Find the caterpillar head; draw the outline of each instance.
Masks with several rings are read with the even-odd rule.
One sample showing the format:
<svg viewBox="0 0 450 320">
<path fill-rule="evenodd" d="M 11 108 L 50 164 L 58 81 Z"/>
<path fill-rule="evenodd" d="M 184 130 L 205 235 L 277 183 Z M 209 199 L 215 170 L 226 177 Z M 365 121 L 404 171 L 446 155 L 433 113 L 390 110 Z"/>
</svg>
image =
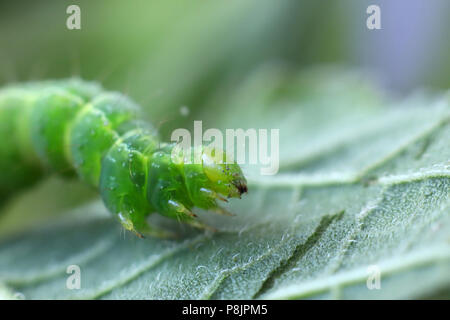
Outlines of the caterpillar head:
<svg viewBox="0 0 450 320">
<path fill-rule="evenodd" d="M 210 183 L 211 188 L 216 192 L 228 197 L 233 198 L 240 198 L 242 194 L 248 192 L 247 183 L 245 178 L 238 164 L 233 163 L 229 164 L 219 164 L 211 163 L 205 164 L 204 162 L 203 166 L 203 170 Z"/>
<path fill-rule="evenodd" d="M 227 202 L 227 198 L 240 198 L 242 194 L 247 192 L 247 182 L 238 164 L 225 162 L 223 152 L 203 146 L 201 148 L 192 150 L 191 155 L 198 151 L 200 155 L 201 162 L 197 163 L 181 164 L 186 190 L 192 202 L 193 206 L 223 214 L 229 213 L 225 209 L 220 207 L 216 200 Z"/>
<path fill-rule="evenodd" d="M 233 162 L 227 163 L 228 158 L 226 154 L 220 150 L 208 148 L 204 148 L 202 155 L 202 163 L 203 171 L 208 180 L 211 187 L 214 191 L 230 198 L 240 198 L 242 194 L 248 192 L 247 182 L 238 163 Z"/>
<path fill-rule="evenodd" d="M 148 161 L 148 176 L 147 197 L 150 205 L 161 214 L 201 228 L 209 228 L 196 219 L 196 214 L 192 212 L 193 206 L 229 216 L 230 213 L 218 205 L 217 200 L 227 201 L 226 197 L 233 198 L 239 197 L 247 191 L 247 182 L 239 166 L 234 163 L 229 164 L 216 161 L 214 153 L 204 147 L 192 151 L 198 151 L 201 156 L 201 163 L 194 163 L 174 162 L 173 153 L 174 146 L 169 145 L 152 154 Z M 181 159 L 186 159 L 183 153 Z"/>
</svg>

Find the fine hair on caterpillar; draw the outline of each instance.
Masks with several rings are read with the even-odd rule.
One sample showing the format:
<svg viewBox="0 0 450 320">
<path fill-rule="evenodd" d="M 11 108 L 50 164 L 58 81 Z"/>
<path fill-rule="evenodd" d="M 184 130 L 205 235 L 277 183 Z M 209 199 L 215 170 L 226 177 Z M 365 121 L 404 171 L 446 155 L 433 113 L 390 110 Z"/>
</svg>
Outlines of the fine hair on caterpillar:
<svg viewBox="0 0 450 320">
<path fill-rule="evenodd" d="M 83 81 L 79 79 L 27 83 L 6 87 L 0 90 L 0 135 L 7 138 L 0 146 L 0 197 L 4 199 L 18 190 L 34 183 L 50 172 L 56 172 L 63 176 L 78 177 L 87 184 L 97 188 L 105 205 L 112 214 L 116 216 L 125 229 L 133 232 L 140 237 L 147 235 L 162 237 L 173 236 L 170 232 L 148 224 L 147 217 L 154 212 L 199 228 L 211 228 L 199 221 L 192 209 L 196 207 L 221 214 L 230 214 L 218 205 L 218 201 L 228 201 L 227 198 L 240 198 L 242 194 L 247 192 L 247 182 L 238 163 L 218 163 L 211 161 L 211 150 L 201 145 L 193 147 L 192 153 L 201 155 L 203 162 L 190 164 L 172 161 L 171 155 L 176 143 L 164 143 L 160 141 L 154 127 L 143 119 L 140 108 L 126 96 L 116 92 L 107 92 L 96 83 Z"/>
</svg>

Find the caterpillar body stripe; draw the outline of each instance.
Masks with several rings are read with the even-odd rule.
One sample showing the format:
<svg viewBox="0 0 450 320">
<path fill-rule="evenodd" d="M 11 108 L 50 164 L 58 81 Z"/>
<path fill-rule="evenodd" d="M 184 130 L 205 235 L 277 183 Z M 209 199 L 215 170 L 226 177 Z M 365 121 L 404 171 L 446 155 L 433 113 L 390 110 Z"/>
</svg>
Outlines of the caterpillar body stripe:
<svg viewBox="0 0 450 320">
<path fill-rule="evenodd" d="M 70 79 L 15 85 L 0 90 L 0 135 L 2 139 L 0 146 L 0 197 L 4 199 L 18 190 L 39 180 L 49 172 L 56 172 L 64 176 L 77 176 L 88 184 L 98 189 L 105 205 L 119 220 L 124 227 L 139 236 L 150 235 L 162 237 L 169 236 L 170 232 L 148 225 L 146 217 L 153 212 L 202 228 L 207 227 L 196 219 L 192 209 L 197 207 L 221 213 L 228 213 L 218 206 L 217 200 L 227 201 L 225 197 L 240 197 L 247 189 L 246 179 L 237 163 L 230 164 L 207 161 L 197 164 L 185 164 L 171 161 L 171 153 L 175 144 L 161 143 L 156 131 L 151 124 L 142 120 L 140 108 L 126 96 L 116 92 L 105 91 L 98 84 L 77 79 Z M 208 156 L 203 147 L 198 152 L 202 152 L 202 159 Z"/>
</svg>

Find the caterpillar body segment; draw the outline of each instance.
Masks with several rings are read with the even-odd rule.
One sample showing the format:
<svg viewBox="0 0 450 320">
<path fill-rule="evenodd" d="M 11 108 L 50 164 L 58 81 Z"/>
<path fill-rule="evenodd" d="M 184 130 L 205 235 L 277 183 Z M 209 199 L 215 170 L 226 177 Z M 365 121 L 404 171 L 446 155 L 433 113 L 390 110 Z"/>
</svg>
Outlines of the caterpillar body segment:
<svg viewBox="0 0 450 320">
<path fill-rule="evenodd" d="M 142 119 L 140 108 L 126 96 L 113 92 L 106 92 L 96 84 L 75 79 L 18 85 L 5 88 L 0 91 L 0 132 L 2 139 L 0 146 L 0 199 L 4 199 L 16 191 L 37 181 L 51 171 L 64 176 L 77 176 L 88 184 L 98 189 L 105 205 L 119 220 L 124 227 L 140 236 L 147 234 L 162 237 L 171 235 L 166 231 L 148 225 L 146 217 L 154 211 L 168 217 L 202 228 L 206 227 L 196 219 L 192 209 L 197 207 L 224 214 L 228 213 L 219 207 L 217 201 L 227 201 L 226 197 L 239 197 L 247 190 L 246 181 L 238 164 L 215 163 L 211 158 L 211 150 L 205 147 L 192 148 L 190 154 L 200 153 L 202 162 L 198 164 L 172 161 L 172 152 L 176 144 L 161 143 L 154 128 Z"/>
<path fill-rule="evenodd" d="M 48 90 L 62 92 L 67 95 L 71 95 L 75 100 L 82 99 L 86 101 L 99 92 L 101 88 L 95 84 L 72 79 L 65 81 L 51 81 L 10 86 L 0 90 L 0 140 L 0 203 L 5 201 L 7 197 L 22 188 L 38 181 L 47 171 L 43 163 L 48 156 L 42 153 L 43 158 L 38 154 L 42 149 L 35 143 L 41 143 L 39 137 L 34 138 L 32 123 L 37 124 L 34 118 L 39 117 L 37 109 L 38 100 L 45 96 Z"/>
<path fill-rule="evenodd" d="M 2 92 L 0 98 L 0 137 L 1 141 L 0 156 L 0 203 L 6 200 L 8 196 L 25 185 L 29 185 L 40 179 L 43 173 L 41 167 L 35 163 L 36 156 L 31 148 L 32 143 L 30 142 L 29 126 L 23 118 L 29 114 L 29 110 L 32 105 L 33 97 L 26 95 L 26 90 L 13 88 Z"/>
</svg>

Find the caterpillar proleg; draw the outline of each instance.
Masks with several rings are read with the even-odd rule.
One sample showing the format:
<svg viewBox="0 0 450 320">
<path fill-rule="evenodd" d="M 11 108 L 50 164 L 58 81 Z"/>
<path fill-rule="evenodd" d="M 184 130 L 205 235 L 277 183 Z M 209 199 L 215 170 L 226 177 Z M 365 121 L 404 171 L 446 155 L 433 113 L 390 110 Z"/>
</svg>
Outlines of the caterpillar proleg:
<svg viewBox="0 0 450 320">
<path fill-rule="evenodd" d="M 207 227 L 197 220 L 192 208 L 196 207 L 221 213 L 227 213 L 217 205 L 217 201 L 240 196 L 247 191 L 246 180 L 239 166 L 234 163 L 216 163 L 208 161 L 197 164 L 176 163 L 170 160 L 174 144 L 160 142 L 156 130 L 148 123 L 141 120 L 140 108 L 126 96 L 119 93 L 104 91 L 98 84 L 77 79 L 68 79 L 10 86 L 0 90 L 0 135 L 2 139 L 0 146 L 0 197 L 4 199 L 16 191 L 39 180 L 47 173 L 53 171 L 65 176 L 77 176 L 88 184 L 98 189 L 104 203 L 110 212 L 116 216 L 124 227 L 139 236 L 150 235 L 161 237 L 168 236 L 168 232 L 149 225 L 146 218 L 153 212 L 202 228 Z M 210 154 L 201 148 L 203 158 Z"/>
</svg>

